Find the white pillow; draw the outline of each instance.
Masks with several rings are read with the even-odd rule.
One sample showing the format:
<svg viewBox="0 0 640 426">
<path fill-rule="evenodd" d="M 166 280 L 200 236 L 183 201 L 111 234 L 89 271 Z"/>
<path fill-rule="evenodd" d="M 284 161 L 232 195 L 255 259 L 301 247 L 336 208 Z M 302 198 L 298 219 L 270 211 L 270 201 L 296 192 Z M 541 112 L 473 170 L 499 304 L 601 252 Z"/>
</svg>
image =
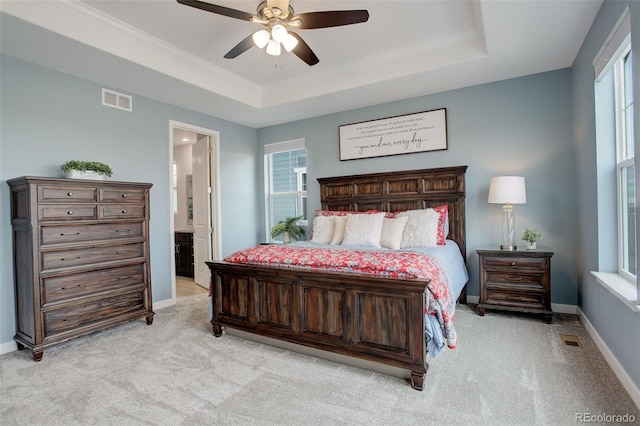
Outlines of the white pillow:
<svg viewBox="0 0 640 426">
<path fill-rule="evenodd" d="M 335 225 L 334 216 L 316 216 L 313 220 L 313 225 L 311 242 L 322 244 L 329 244 L 331 241 L 334 234 Z"/>
<path fill-rule="evenodd" d="M 432 209 L 423 209 L 421 210 L 411 210 L 399 213 L 396 217 L 408 217 L 408 221 L 404 229 L 401 244 L 401 248 L 414 247 L 433 247 L 437 246 L 437 238 L 439 213 Z"/>
<path fill-rule="evenodd" d="M 331 240 L 330 245 L 338 245 L 342 243 L 344 237 L 347 220 L 347 216 L 333 216 L 334 220 L 334 233 Z"/>
<path fill-rule="evenodd" d="M 409 218 L 405 216 L 406 217 L 388 218 L 384 218 L 380 240 L 380 246 L 390 248 L 395 250 L 400 249 L 404 229 Z"/>
<path fill-rule="evenodd" d="M 359 245 L 380 247 L 380 240 L 385 213 L 347 215 L 347 219 L 344 236 L 342 243 L 344 245 Z"/>
</svg>

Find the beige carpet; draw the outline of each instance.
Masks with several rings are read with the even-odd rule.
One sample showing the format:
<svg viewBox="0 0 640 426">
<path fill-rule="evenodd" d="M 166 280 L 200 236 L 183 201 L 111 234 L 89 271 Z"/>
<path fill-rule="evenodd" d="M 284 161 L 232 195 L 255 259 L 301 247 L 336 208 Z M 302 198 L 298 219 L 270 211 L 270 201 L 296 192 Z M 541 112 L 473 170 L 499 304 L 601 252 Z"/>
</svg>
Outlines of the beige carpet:
<svg viewBox="0 0 640 426">
<path fill-rule="evenodd" d="M 639 423 L 639 411 L 612 372 L 575 316 L 558 315 L 555 324 L 548 325 L 536 318 L 490 312 L 479 318 L 472 305 L 458 308 L 456 323 L 460 341 L 457 350 L 447 350 L 431 361 L 424 392 L 416 391 L 403 379 L 316 358 L 230 336 L 212 337 L 207 319 L 207 296 L 201 295 L 180 299 L 176 306 L 159 310 L 151 327 L 140 320 L 48 349 L 40 363 L 32 362 L 29 351 L 17 351 L 0 357 L 0 425 L 268 425 L 272 424 L 311 425 L 355 424 L 360 425 L 443 425 L 466 424 L 506 425 L 575 425 L 577 413 L 618 415 L 631 414 Z M 560 333 L 578 336 L 583 347 L 565 346 L 559 337 Z"/>
</svg>

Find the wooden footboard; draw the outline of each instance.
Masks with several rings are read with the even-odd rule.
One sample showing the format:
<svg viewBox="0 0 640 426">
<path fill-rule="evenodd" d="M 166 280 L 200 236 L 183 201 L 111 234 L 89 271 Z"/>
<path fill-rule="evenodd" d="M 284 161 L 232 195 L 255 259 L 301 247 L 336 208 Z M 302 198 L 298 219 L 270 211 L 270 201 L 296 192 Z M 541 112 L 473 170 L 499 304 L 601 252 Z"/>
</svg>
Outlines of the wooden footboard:
<svg viewBox="0 0 640 426">
<path fill-rule="evenodd" d="M 215 336 L 220 336 L 225 326 L 268 337 L 410 370 L 412 386 L 422 391 L 427 368 L 424 329 L 425 291 L 428 280 L 387 278 L 363 275 L 299 270 L 213 262 L 206 262 L 211 271 L 212 295 L 212 327 Z"/>
</svg>

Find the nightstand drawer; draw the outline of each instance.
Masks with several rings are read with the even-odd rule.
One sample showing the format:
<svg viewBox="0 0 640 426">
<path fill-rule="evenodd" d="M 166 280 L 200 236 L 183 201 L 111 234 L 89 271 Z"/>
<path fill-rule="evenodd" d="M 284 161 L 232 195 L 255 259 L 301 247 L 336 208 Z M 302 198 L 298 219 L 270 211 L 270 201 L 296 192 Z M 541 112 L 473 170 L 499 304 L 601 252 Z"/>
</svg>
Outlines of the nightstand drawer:
<svg viewBox="0 0 640 426">
<path fill-rule="evenodd" d="M 512 273 L 505 271 L 485 271 L 485 285 L 489 285 L 493 283 L 507 284 L 511 286 L 534 286 L 542 288 L 542 274 L 534 274 Z"/>
<path fill-rule="evenodd" d="M 489 289 L 486 289 L 486 298 L 484 303 L 505 306 L 519 307 L 529 309 L 545 309 L 544 298 L 544 293 L 525 292 L 505 291 Z"/>
<path fill-rule="evenodd" d="M 498 268 L 521 269 L 536 269 L 541 271 L 545 271 L 546 259 L 544 258 L 518 257 L 514 256 L 512 257 L 500 257 L 486 256 L 483 261 L 484 267 L 487 268 Z"/>
</svg>

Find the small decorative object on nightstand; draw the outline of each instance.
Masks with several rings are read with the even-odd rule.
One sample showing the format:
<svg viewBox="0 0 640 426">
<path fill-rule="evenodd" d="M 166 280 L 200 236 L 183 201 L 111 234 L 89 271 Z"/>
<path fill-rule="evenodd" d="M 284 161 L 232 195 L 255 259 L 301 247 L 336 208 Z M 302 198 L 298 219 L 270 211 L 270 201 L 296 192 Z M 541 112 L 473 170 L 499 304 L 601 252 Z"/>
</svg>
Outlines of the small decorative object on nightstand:
<svg viewBox="0 0 640 426">
<path fill-rule="evenodd" d="M 551 323 L 553 319 L 553 313 L 551 309 L 551 295 L 550 262 L 553 252 L 541 251 L 514 251 L 492 250 L 476 250 L 479 257 L 479 288 L 480 294 L 478 308 L 478 312 L 481 317 L 485 314 L 485 309 L 491 309 L 523 312 L 543 315 L 546 322 Z"/>
</svg>

